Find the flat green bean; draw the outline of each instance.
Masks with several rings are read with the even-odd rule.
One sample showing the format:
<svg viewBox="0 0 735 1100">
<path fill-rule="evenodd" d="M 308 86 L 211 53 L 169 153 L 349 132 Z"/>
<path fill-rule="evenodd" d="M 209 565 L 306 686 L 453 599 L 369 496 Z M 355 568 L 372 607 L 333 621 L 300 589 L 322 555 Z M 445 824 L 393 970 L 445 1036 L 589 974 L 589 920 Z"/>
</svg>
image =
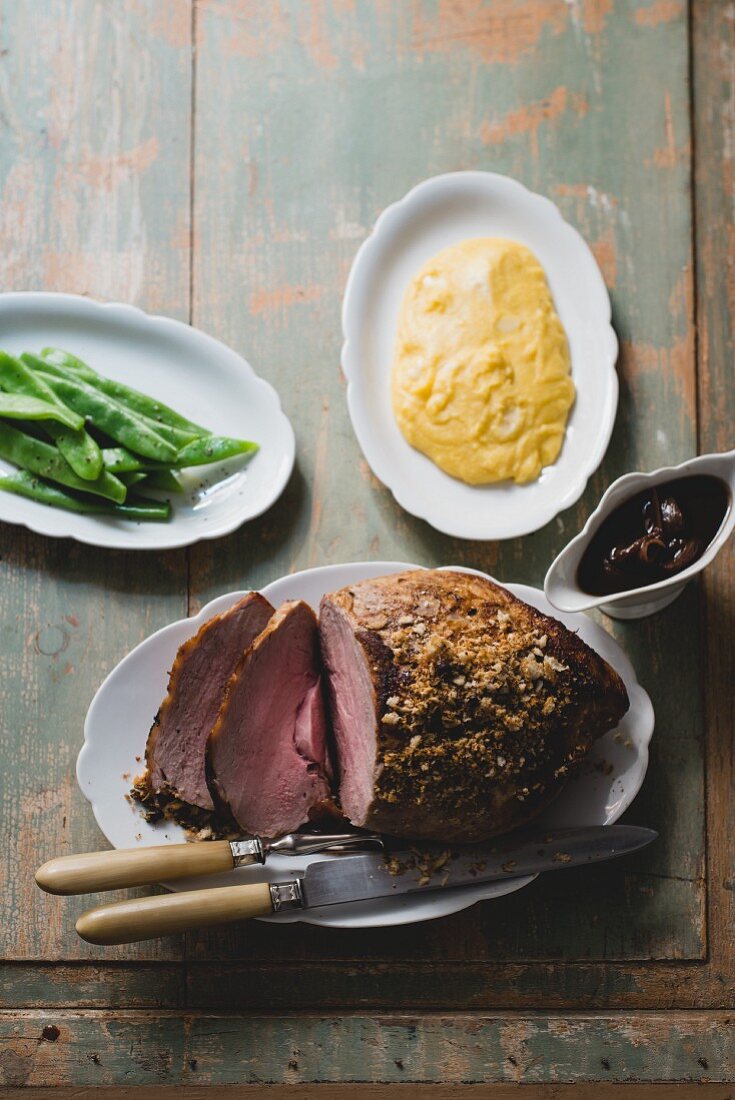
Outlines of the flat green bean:
<svg viewBox="0 0 735 1100">
<path fill-rule="evenodd" d="M 108 447 L 101 449 L 105 468 L 111 473 L 117 474 L 127 472 L 146 471 L 160 469 L 168 469 L 170 464 L 158 463 L 153 460 L 144 459 L 123 447 Z"/>
<path fill-rule="evenodd" d="M 179 451 L 175 462 L 169 464 L 174 468 L 183 468 L 218 462 L 240 455 L 251 455 L 258 451 L 259 447 L 257 443 L 221 436 L 211 435 L 204 438 L 195 440 L 187 445 Z"/>
<path fill-rule="evenodd" d="M 144 484 L 140 487 L 149 488 L 158 491 L 177 493 L 184 493 L 184 487 L 174 473 L 169 470 L 159 470 L 161 471 L 141 472 L 144 479 Z"/>
<path fill-rule="evenodd" d="M 0 489 L 31 499 L 43 504 L 77 513 L 110 516 L 128 520 L 165 522 L 170 518 L 171 510 L 170 502 L 165 501 L 156 501 L 143 497 L 132 496 L 123 503 L 119 504 L 105 502 L 86 493 L 76 493 L 64 490 L 25 471 L 19 471 L 11 475 L 0 476 Z"/>
<path fill-rule="evenodd" d="M 148 474 L 144 471 L 135 471 L 133 472 L 124 472 L 116 475 L 126 486 L 129 490 L 133 486 L 147 480 Z"/>
<path fill-rule="evenodd" d="M 103 464 L 101 452 L 95 441 L 84 429 L 84 417 L 66 406 L 42 378 L 29 369 L 27 365 L 4 352 L 0 351 L 0 386 L 7 392 L 36 398 L 57 405 L 78 418 L 80 428 L 76 431 L 49 421 L 45 426 L 46 435 L 52 438 L 76 474 L 86 480 L 95 480 L 102 471 Z"/>
<path fill-rule="evenodd" d="M 190 439 L 210 433 L 206 429 L 184 417 L 173 409 L 157 399 L 124 384 L 105 377 L 99 374 L 78 358 L 60 349 L 50 347 L 42 349 L 41 358 L 47 363 L 76 372 L 87 381 L 136 412 L 159 424 L 165 424 L 182 430 L 187 433 Z"/>
<path fill-rule="evenodd" d="M 125 408 L 117 401 L 79 379 L 70 380 L 40 371 L 35 372 L 53 391 L 62 400 L 82 415 L 87 416 L 98 429 L 137 454 L 166 463 L 176 460 L 179 448 L 165 440 L 142 418 Z"/>
<path fill-rule="evenodd" d="M 75 489 L 85 491 L 121 503 L 126 499 L 127 487 L 117 478 L 106 471 L 93 481 L 80 478 L 57 450 L 52 446 L 5 424 L 0 423 L 0 457 L 32 473 Z"/>
<path fill-rule="evenodd" d="M 94 480 L 99 477 L 103 469 L 103 462 L 101 449 L 95 440 L 87 431 L 83 430 L 76 432 L 56 424 L 48 423 L 45 430 L 74 471 L 85 480 Z"/>
<path fill-rule="evenodd" d="M 17 420 L 36 421 L 46 421 L 51 420 L 74 430 L 79 430 L 84 424 L 83 418 L 59 403 L 46 401 L 40 398 L 18 393 L 9 393 L 1 392 L 0 397 L 0 418 Z"/>
</svg>

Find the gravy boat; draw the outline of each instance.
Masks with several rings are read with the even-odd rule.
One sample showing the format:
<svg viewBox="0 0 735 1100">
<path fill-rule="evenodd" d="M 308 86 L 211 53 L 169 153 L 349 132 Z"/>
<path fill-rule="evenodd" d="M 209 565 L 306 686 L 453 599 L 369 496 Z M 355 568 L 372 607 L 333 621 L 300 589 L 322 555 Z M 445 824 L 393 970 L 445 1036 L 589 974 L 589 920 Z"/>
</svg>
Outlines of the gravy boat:
<svg viewBox="0 0 735 1100">
<path fill-rule="evenodd" d="M 732 505 L 735 494 L 735 450 L 727 452 L 703 455 L 674 466 L 662 468 L 649 473 L 634 472 L 621 476 L 607 490 L 582 530 L 553 561 L 545 577 L 544 588 L 547 599 L 560 611 L 575 612 L 598 608 L 610 617 L 618 619 L 633 619 L 648 616 L 666 607 L 678 597 L 691 579 L 708 566 L 731 535 L 735 526 L 735 510 Z M 591 540 L 603 522 L 617 507 L 642 490 L 695 474 L 713 476 L 725 483 L 729 490 L 729 498 L 724 516 L 717 532 L 701 556 L 684 570 L 656 583 L 612 594 L 594 595 L 582 589 L 577 580 L 578 566 Z"/>
</svg>

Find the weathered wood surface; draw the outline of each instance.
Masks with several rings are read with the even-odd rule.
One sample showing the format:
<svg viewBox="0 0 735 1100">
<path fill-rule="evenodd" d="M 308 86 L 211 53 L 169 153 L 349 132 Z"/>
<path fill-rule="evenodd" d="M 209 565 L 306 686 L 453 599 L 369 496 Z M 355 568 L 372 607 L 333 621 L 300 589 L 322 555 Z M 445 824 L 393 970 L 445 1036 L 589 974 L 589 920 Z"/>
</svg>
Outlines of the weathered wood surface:
<svg viewBox="0 0 735 1100">
<path fill-rule="evenodd" d="M 548 1016 L 506 1013 L 501 1017 L 462 1014 L 422 1016 L 390 1015 L 372 1017 L 256 1016 L 248 1017 L 121 1013 L 20 1012 L 12 1018 L 0 1013 L 0 1061 L 7 1085 L 24 1086 L 129 1084 L 132 1078 L 139 1085 L 209 1085 L 282 1083 L 291 1086 L 313 1082 L 438 1082 L 445 1084 L 496 1082 L 677 1081 L 732 1082 L 735 1078 L 735 1050 L 732 1019 L 722 1014 L 649 1013 L 633 1019 L 619 1016 L 570 1014 Z M 59 1030 L 55 1040 L 41 1038 L 44 1026 Z"/>
<path fill-rule="evenodd" d="M 193 322 L 246 353 L 277 386 L 297 431 L 301 473 L 268 515 L 222 541 L 192 549 L 190 591 L 194 607 L 245 582 L 256 586 L 287 570 L 324 563 L 369 558 L 485 567 L 501 578 L 539 584 L 553 555 L 577 529 L 609 480 L 628 468 L 648 468 L 695 453 L 696 437 L 686 10 L 676 4 L 654 18 L 647 5 L 542 3 L 498 5 L 463 4 L 245 5 L 234 1 L 198 5 L 195 136 Z M 611 451 L 580 506 L 540 533 L 502 546 L 448 539 L 407 515 L 367 473 L 350 427 L 339 369 L 341 294 L 351 258 L 382 208 L 426 175 L 468 166 L 504 170 L 551 195 L 592 242 L 606 269 L 622 344 L 620 413 Z M 626 865 L 554 880 L 449 920 L 360 938 L 315 930 L 294 934 L 264 927 L 196 936 L 194 958 L 335 957 L 486 960 L 501 958 L 702 958 L 707 950 L 704 917 L 704 799 L 695 590 L 665 613 L 643 623 L 615 628 L 653 697 L 660 735 L 652 747 L 652 775 L 630 818 L 660 828 L 660 843 Z M 685 651 L 668 643 L 687 632 L 692 638 Z"/>
<path fill-rule="evenodd" d="M 541 1084 L 524 1085 L 496 1083 L 443 1085 L 412 1082 L 380 1084 L 351 1083 L 347 1085 L 321 1083 L 289 1086 L 289 1100 L 343 1100 L 347 1087 L 355 1100 L 402 1100 L 406 1097 L 416 1100 L 471 1100 L 480 1097 L 490 1100 L 581 1100 L 589 1094 L 589 1085 Z M 594 1095 L 601 1100 L 684 1100 L 692 1096 L 692 1085 L 688 1083 L 594 1083 Z M 56 1087 L 54 1094 L 55 1100 L 144 1100 L 162 1096 L 165 1100 L 174 1095 L 179 1086 L 120 1086 Z M 283 1096 L 283 1086 L 278 1084 L 217 1085 L 218 1100 L 271 1100 Z M 697 1083 L 696 1100 L 732 1100 L 732 1089 L 726 1084 Z M 212 1094 L 211 1087 L 187 1086 L 186 1100 L 209 1100 Z M 44 1088 L 25 1089 L 24 1099 L 45 1100 L 48 1094 Z M 17 1096 L 17 1091 L 0 1089 L 0 1100 Z"/>
<path fill-rule="evenodd" d="M 33 888 L 31 869 L 49 855 L 99 844 L 91 813 L 76 791 L 73 769 L 87 703 L 106 672 L 145 634 L 219 593 L 322 562 L 374 558 L 477 565 L 504 579 L 539 583 L 551 557 L 577 529 L 607 483 L 627 468 L 651 468 L 702 450 L 731 448 L 735 406 L 731 363 L 734 307 L 735 4 L 721 0 L 584 0 L 394 0 L 291 0 L 265 5 L 236 0 L 43 0 L 27 6 L 0 0 L 0 289 L 54 288 L 125 300 L 192 321 L 240 350 L 278 388 L 298 434 L 299 466 L 283 498 L 267 515 L 218 543 L 155 557 L 103 553 L 5 528 L 0 534 L 0 776 L 4 841 L 0 897 L 0 1085 L 221 1084 L 229 1081 L 404 1080 L 430 1081 L 733 1080 L 733 1047 L 728 1015 L 675 1009 L 735 1009 L 735 863 L 732 760 L 735 576 L 731 550 L 674 606 L 650 621 L 614 627 L 653 698 L 658 720 L 648 779 L 628 819 L 660 828 L 662 841 L 626 864 L 553 877 L 513 896 L 431 924 L 355 935 L 302 927 L 256 926 L 104 952 L 81 944 L 71 930 L 81 903 L 44 898 Z M 381 208 L 426 175 L 469 166 L 507 171 L 554 199 L 591 242 L 609 285 L 622 348 L 620 412 L 610 452 L 580 504 L 535 536 L 503 545 L 452 541 L 405 515 L 367 472 L 349 426 L 339 368 L 339 306 L 348 264 Z M 408 1025 L 391 1017 L 343 1017 L 348 1009 L 444 1010 L 445 1015 L 416 1017 L 418 1055 L 395 1053 Z M 265 1010 L 329 1010 L 335 1019 L 222 1015 Z M 47 1021 L 63 1030 L 57 1044 L 37 1041 Z M 450 1010 L 497 1011 L 497 1018 L 446 1016 Z"/>
<path fill-rule="evenodd" d="M 4 290 L 42 289 L 75 292 L 132 302 L 150 310 L 187 318 L 189 279 L 189 163 L 191 75 L 187 11 L 175 0 L 155 0 L 107 5 L 53 0 L 35 5 L 2 5 L 2 126 L 0 132 L 0 286 Z M 3 854 L 3 877 L 0 955 L 13 959 L 83 957 L 103 952 L 88 950 L 74 934 L 69 912 L 38 892 L 31 875 L 35 865 L 60 852 L 98 846 L 101 840 L 88 806 L 80 799 L 73 772 L 86 709 L 101 679 L 134 644 L 186 610 L 186 556 L 180 552 L 164 556 L 102 552 L 6 526 L 2 531 L 0 610 L 3 625 L 0 664 Z M 166 943 L 113 952 L 119 957 L 176 958 L 181 944 Z"/>
</svg>

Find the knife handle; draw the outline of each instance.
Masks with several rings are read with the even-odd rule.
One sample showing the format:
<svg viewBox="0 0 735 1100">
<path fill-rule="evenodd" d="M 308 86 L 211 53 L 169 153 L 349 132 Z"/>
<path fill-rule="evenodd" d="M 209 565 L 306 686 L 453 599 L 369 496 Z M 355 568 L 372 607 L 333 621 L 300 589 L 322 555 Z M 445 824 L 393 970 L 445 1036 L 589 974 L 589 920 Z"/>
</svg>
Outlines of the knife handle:
<svg viewBox="0 0 735 1100">
<path fill-rule="evenodd" d="M 82 914 L 76 922 L 76 930 L 80 937 L 90 943 L 101 945 L 123 944 L 159 937 L 188 930 L 271 914 L 273 910 L 270 885 L 262 882 L 242 885 L 168 894 L 138 899 L 132 899 L 93 908 Z"/>
<path fill-rule="evenodd" d="M 98 891 L 146 885 L 192 876 L 211 874 L 232 870 L 233 856 L 229 841 L 224 840 L 115 850 L 65 856 L 50 860 L 38 869 L 35 876 L 38 886 L 48 893 L 60 895 L 86 894 Z"/>
</svg>

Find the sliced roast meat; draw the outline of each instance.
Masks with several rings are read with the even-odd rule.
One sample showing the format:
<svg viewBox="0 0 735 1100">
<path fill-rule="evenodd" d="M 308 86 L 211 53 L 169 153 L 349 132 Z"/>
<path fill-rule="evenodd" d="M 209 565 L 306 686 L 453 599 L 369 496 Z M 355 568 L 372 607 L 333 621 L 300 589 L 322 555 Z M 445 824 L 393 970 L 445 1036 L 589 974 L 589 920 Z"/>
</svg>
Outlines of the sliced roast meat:
<svg viewBox="0 0 735 1100">
<path fill-rule="evenodd" d="M 354 824 L 405 837 L 465 843 L 476 842 L 527 823 L 558 794 L 595 739 L 616 726 L 630 705 L 623 682 L 613 669 L 572 632 L 487 579 L 459 572 L 421 570 L 359 582 L 323 598 L 320 613 L 320 633 L 340 780 L 339 795 L 343 811 Z"/>
<path fill-rule="evenodd" d="M 293 830 L 318 814 L 330 797 L 326 737 L 326 718 L 322 692 L 317 622 L 312 609 L 303 601 L 290 601 L 280 607 L 243 658 L 227 686 L 222 708 L 209 740 L 207 751 L 208 778 L 216 800 L 224 802 L 243 831 L 270 836 Z"/>
<path fill-rule="evenodd" d="M 168 693 L 158 712 L 146 746 L 147 786 L 151 792 L 172 795 L 194 806 L 210 811 L 214 809 L 205 774 L 205 746 L 219 712 L 227 683 L 246 650 L 261 632 L 274 612 L 272 605 L 261 594 L 252 592 L 228 611 L 206 622 L 197 633 L 179 648 L 169 678 Z"/>
</svg>

